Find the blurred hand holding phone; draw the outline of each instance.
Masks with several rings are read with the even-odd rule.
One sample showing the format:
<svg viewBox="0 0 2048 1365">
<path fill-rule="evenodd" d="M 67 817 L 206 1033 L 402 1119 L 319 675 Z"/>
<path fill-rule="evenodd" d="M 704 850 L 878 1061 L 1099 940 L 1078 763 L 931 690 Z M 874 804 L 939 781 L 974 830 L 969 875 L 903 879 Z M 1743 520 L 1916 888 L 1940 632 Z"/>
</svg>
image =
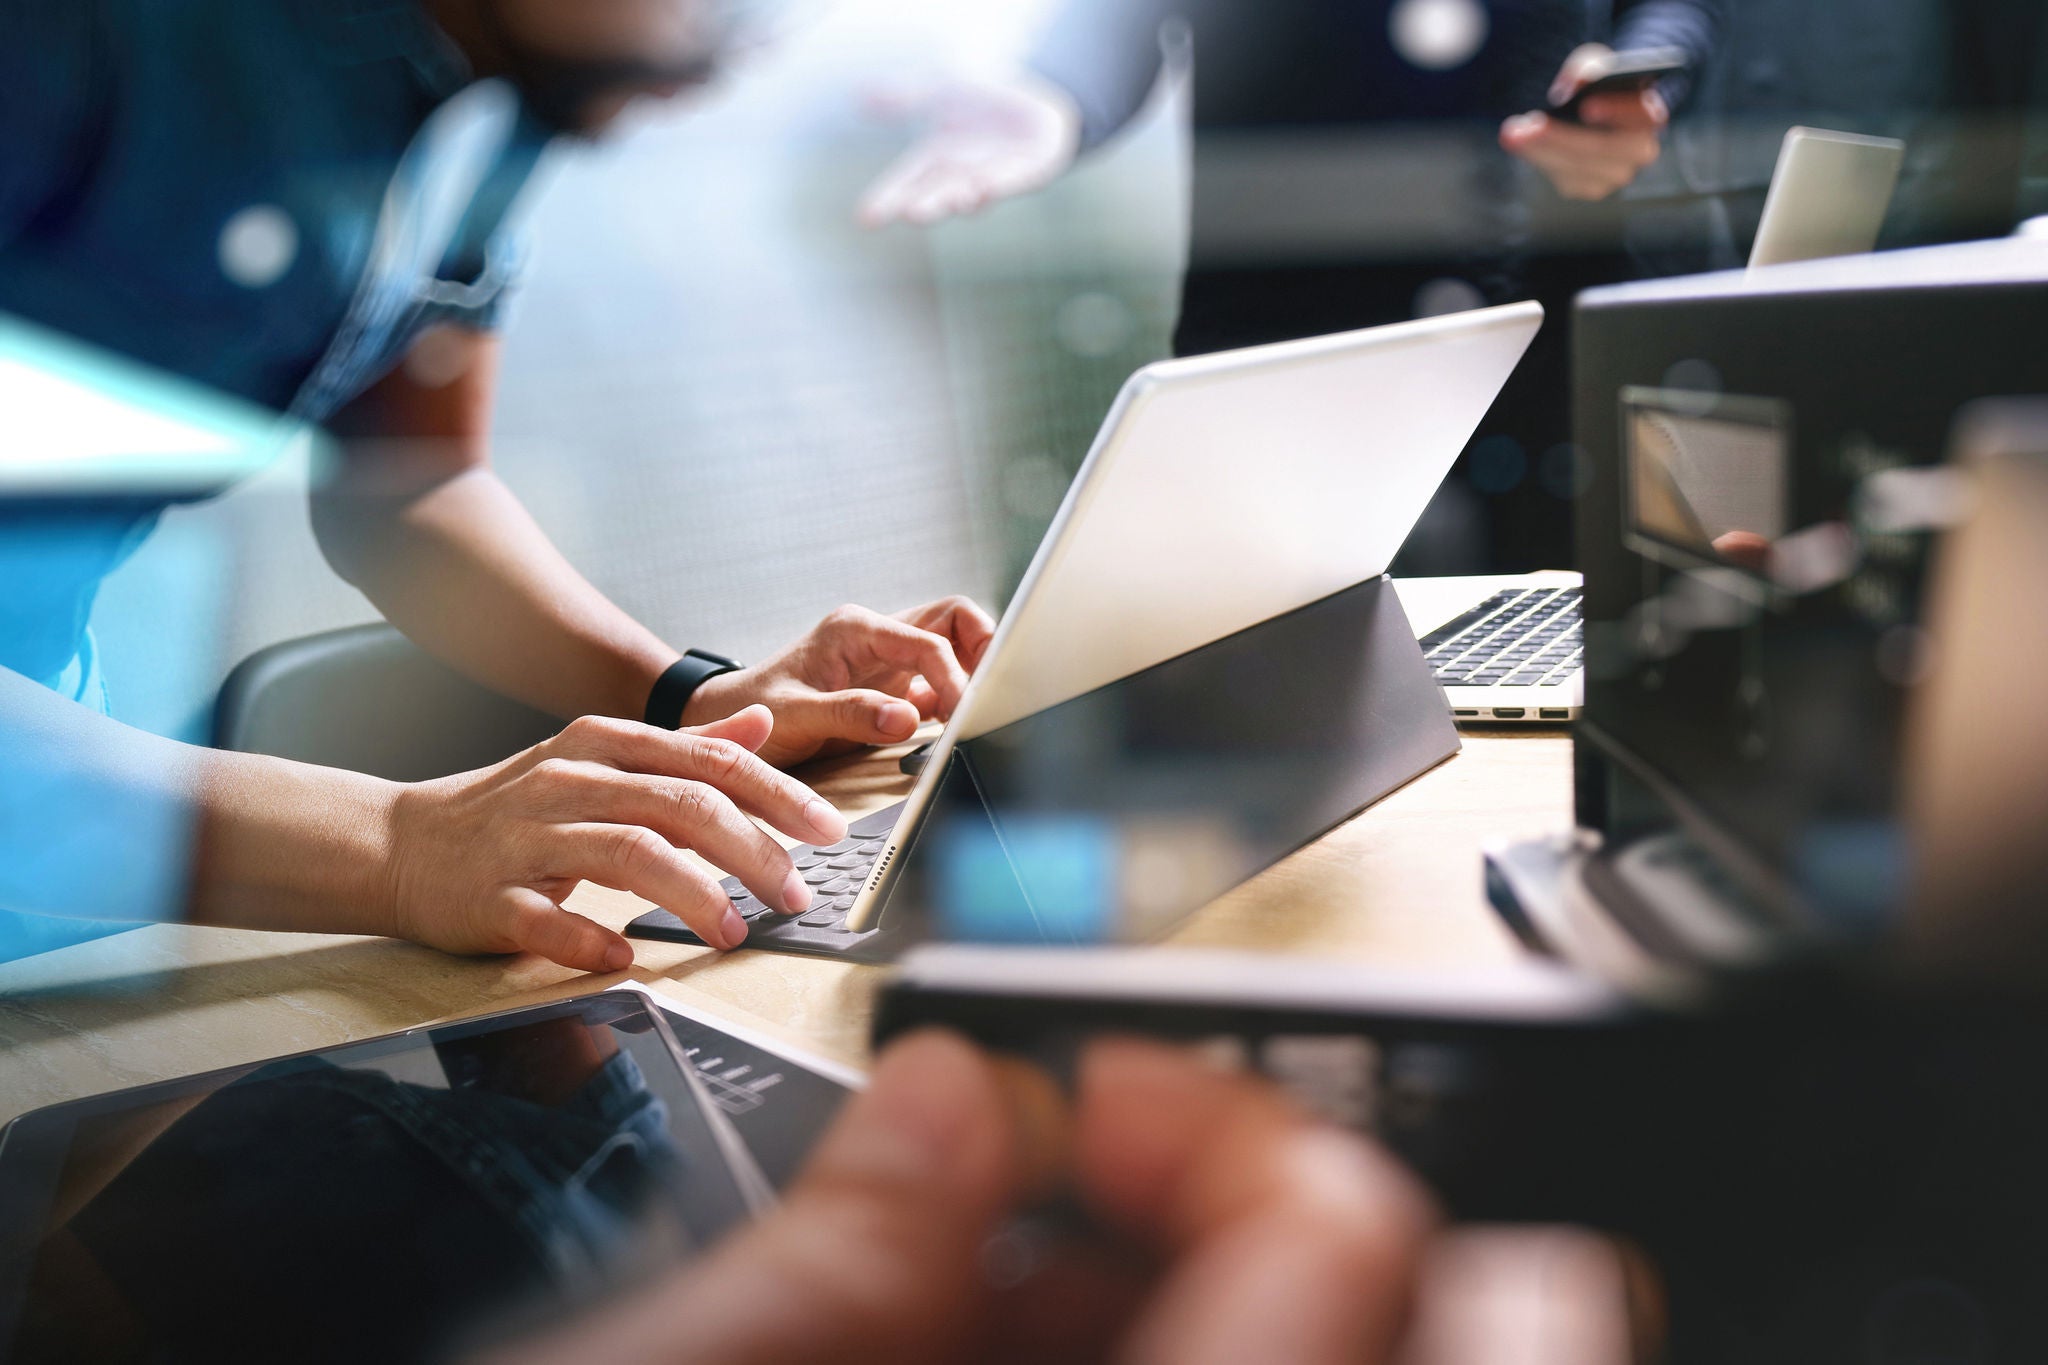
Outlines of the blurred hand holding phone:
<svg viewBox="0 0 2048 1365">
<path fill-rule="evenodd" d="M 1616 52 L 1598 44 L 1579 47 L 1561 68 L 1549 92 L 1548 116 L 1574 123 L 1586 122 L 1586 102 L 1603 96 L 1642 97 L 1656 94 L 1657 83 L 1686 69 L 1685 53 L 1675 48 L 1650 48 Z"/>
<path fill-rule="evenodd" d="M 1502 148 L 1535 166 L 1563 198 L 1587 201 L 1604 200 L 1627 186 L 1661 155 L 1662 134 L 1671 114 L 1658 83 L 1687 69 L 1685 55 L 1676 48 L 1654 48 L 1617 52 L 1597 43 L 1577 48 L 1564 62 L 1550 88 L 1547 109 L 1514 116 L 1503 123 L 1499 134 Z"/>
</svg>

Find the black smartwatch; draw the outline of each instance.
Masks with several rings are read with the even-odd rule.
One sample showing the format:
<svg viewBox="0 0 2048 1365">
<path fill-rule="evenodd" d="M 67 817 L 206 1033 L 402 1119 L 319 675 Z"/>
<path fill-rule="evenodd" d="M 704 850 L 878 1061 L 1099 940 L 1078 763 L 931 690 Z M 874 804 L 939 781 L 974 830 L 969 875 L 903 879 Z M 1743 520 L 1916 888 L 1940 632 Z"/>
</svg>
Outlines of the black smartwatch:
<svg viewBox="0 0 2048 1365">
<path fill-rule="evenodd" d="M 703 650 L 691 649 L 661 674 L 652 687 L 643 718 L 647 724 L 671 730 L 679 728 L 688 702 L 698 688 L 710 678 L 741 669 L 745 666 L 736 660 Z"/>
</svg>

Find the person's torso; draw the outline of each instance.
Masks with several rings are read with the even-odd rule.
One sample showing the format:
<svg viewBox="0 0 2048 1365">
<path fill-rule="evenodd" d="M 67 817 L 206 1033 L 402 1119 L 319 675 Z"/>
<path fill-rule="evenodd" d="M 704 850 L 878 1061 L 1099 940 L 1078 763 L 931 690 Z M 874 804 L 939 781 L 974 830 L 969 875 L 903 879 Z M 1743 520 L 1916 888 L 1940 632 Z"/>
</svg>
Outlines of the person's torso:
<svg viewBox="0 0 2048 1365">
<path fill-rule="evenodd" d="M 319 421 L 390 370 L 419 331 L 435 320 L 487 318 L 513 264 L 505 225 L 547 139 L 503 86 L 474 84 L 418 5 L 377 0 L 73 0 L 92 5 L 92 41 L 77 76 L 92 91 L 76 164 L 14 237 L 0 242 L 0 308 L 148 365 L 296 417 Z M 46 681 L 75 655 L 99 584 L 146 536 L 170 498 L 116 498 L 62 507 L 0 507 L 0 665 Z"/>
</svg>

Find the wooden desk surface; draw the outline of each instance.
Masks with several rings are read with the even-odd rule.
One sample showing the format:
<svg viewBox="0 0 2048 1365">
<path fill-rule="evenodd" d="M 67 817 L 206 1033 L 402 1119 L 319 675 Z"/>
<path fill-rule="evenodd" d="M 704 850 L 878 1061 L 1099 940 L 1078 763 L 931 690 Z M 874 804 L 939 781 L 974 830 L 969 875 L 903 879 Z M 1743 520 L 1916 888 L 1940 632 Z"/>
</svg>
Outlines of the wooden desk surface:
<svg viewBox="0 0 2048 1365">
<path fill-rule="evenodd" d="M 592 991 L 631 977 L 681 1002 L 747 1024 L 848 1064 L 864 1065 L 873 996 L 884 969 L 743 950 L 732 954 L 635 940 L 638 961 L 628 973 L 592 977 L 530 957 L 462 959 L 390 940 L 267 933 L 159 925 L 0 967 L 0 1123 L 32 1108 L 104 1091 L 311 1049 L 431 1022 Z M 1555 830 L 1570 822 L 1569 741 L 1555 734 L 1468 734 L 1464 752 L 1317 842 L 1198 912 L 1168 942 L 1430 967 L 1499 961 L 1520 951 L 1484 903 L 1478 850 L 1490 840 Z M 853 816 L 887 805 L 908 789 L 891 751 L 814 768 L 803 775 Z M 632 896 L 586 885 L 568 904 L 618 928 L 647 907 Z"/>
</svg>

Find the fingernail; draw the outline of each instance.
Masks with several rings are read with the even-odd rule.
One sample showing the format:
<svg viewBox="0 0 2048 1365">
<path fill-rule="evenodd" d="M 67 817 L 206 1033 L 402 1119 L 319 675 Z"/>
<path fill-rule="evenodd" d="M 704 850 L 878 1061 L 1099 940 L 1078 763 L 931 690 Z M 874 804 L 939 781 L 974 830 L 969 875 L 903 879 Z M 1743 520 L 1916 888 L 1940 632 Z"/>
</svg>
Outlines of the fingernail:
<svg viewBox="0 0 2048 1365">
<path fill-rule="evenodd" d="M 877 725 L 881 733 L 889 735 L 908 735 L 916 730 L 919 719 L 916 710 L 906 703 L 897 703 L 878 708 Z"/>
<path fill-rule="evenodd" d="M 822 800 L 813 798 L 805 807 L 806 815 L 812 827 L 829 841 L 836 841 L 845 836 L 846 824 L 842 816 L 831 806 Z"/>
<path fill-rule="evenodd" d="M 607 947 L 604 960 L 606 969 L 610 971 L 620 971 L 631 965 L 634 955 L 631 947 L 623 943 L 614 943 Z"/>
<path fill-rule="evenodd" d="M 744 942 L 748 934 L 747 926 L 741 915 L 729 906 L 724 914 L 721 924 L 721 932 L 725 941 L 724 946 L 729 949 L 738 947 Z"/>
<path fill-rule="evenodd" d="M 799 871 L 792 869 L 783 885 L 782 897 L 785 907 L 794 914 L 807 910 L 812 900 L 812 892 Z"/>
</svg>

